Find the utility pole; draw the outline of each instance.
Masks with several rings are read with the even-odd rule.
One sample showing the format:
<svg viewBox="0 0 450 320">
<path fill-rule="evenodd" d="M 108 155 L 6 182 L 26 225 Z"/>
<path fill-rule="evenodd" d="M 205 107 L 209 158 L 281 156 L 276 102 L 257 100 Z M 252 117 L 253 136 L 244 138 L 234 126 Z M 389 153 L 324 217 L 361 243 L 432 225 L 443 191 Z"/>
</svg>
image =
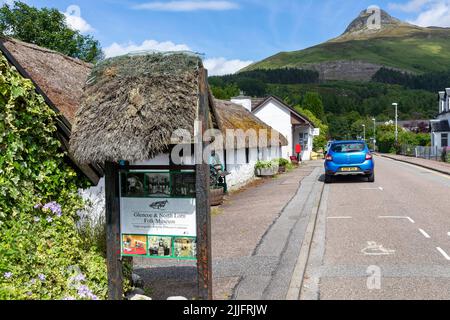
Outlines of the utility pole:
<svg viewBox="0 0 450 320">
<path fill-rule="evenodd" d="M 366 141 L 366 125 L 364 124 L 362 125 L 363 129 L 363 140 Z"/>
<path fill-rule="evenodd" d="M 395 142 L 398 143 L 398 103 L 394 103 L 392 104 L 395 108 Z"/>
</svg>

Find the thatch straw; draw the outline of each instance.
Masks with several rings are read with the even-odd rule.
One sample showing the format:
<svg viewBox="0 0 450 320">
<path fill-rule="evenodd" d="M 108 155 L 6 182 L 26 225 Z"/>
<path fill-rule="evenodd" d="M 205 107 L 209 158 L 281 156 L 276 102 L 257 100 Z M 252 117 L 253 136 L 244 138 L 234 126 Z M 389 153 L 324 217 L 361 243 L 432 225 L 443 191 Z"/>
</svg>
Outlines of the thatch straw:
<svg viewBox="0 0 450 320">
<path fill-rule="evenodd" d="M 109 59 L 101 63 L 94 68 L 86 85 L 81 105 L 76 117 L 71 138 L 71 150 L 78 162 L 85 163 L 126 160 L 132 162 L 152 159 L 158 154 L 166 152 L 170 146 L 172 133 L 178 129 L 188 130 L 192 135 L 198 104 L 199 82 L 199 68 L 203 66 L 199 57 L 182 53 L 165 54 L 155 53 L 142 55 L 130 55 Z"/>
<path fill-rule="evenodd" d="M 253 130 L 257 133 L 258 142 L 262 134 L 267 133 L 267 147 L 274 146 L 272 147 L 281 146 L 287 146 L 289 141 L 281 134 L 268 125 L 242 106 L 228 101 L 215 99 L 214 103 L 217 115 L 218 121 L 220 125 L 224 136 L 224 141 L 228 129 L 229 130 L 237 130 L 242 129 L 245 133 L 249 130 Z M 245 139 L 246 147 L 256 148 L 259 145 L 253 145 L 251 139 Z M 274 137 L 274 141 L 272 141 L 272 137 Z M 277 135 L 279 139 L 277 142 Z"/>
<path fill-rule="evenodd" d="M 69 122 L 73 121 L 81 97 L 83 92 L 82 88 L 91 70 L 92 65 L 77 59 L 71 58 L 60 53 L 44 48 L 17 40 L 9 38 L 0 37 L 0 41 L 8 51 L 17 61 L 24 70 L 29 74 L 31 78 L 43 91 Z"/>
</svg>

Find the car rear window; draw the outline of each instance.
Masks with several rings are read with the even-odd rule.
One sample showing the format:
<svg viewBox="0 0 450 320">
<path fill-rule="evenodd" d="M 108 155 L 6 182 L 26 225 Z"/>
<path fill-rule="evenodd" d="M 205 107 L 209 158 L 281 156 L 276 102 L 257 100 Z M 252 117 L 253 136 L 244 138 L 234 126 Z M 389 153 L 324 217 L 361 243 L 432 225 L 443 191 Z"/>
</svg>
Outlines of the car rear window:
<svg viewBox="0 0 450 320">
<path fill-rule="evenodd" d="M 338 153 L 343 153 L 360 152 L 364 150 L 365 148 L 365 144 L 361 143 L 345 143 L 343 144 L 334 144 L 331 148 L 333 152 Z"/>
</svg>

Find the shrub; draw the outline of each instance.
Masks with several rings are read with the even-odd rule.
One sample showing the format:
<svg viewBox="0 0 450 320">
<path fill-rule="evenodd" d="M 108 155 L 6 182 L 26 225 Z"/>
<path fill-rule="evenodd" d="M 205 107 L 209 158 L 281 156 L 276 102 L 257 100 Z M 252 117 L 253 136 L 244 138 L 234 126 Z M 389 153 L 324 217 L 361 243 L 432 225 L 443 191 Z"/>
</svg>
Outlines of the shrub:
<svg viewBox="0 0 450 320">
<path fill-rule="evenodd" d="M 255 169 L 268 169 L 273 168 L 275 164 L 274 161 L 258 161 L 255 166 Z"/>
<path fill-rule="evenodd" d="M 282 167 L 286 167 L 290 162 L 287 160 L 283 158 L 280 158 L 278 161 L 279 166 Z"/>
<path fill-rule="evenodd" d="M 67 163 L 59 141 L 55 138 L 56 132 L 56 115 L 45 103 L 44 99 L 36 93 L 32 82 L 24 78 L 0 55 L 0 299 L 102 299 L 106 297 L 107 287 L 107 276 L 105 260 L 95 247 L 83 245 L 82 239 L 77 231 L 76 224 L 79 218 L 76 212 L 84 207 L 82 199 L 78 194 L 78 189 L 89 185 L 85 179 L 79 176 Z"/>
</svg>

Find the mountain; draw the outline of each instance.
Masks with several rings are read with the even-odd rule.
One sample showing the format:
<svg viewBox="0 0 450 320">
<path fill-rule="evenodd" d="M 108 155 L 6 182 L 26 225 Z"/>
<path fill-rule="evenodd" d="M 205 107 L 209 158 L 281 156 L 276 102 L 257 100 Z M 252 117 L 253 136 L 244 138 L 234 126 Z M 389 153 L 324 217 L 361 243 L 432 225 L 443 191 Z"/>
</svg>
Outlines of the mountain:
<svg viewBox="0 0 450 320">
<path fill-rule="evenodd" d="M 367 27 L 371 14 L 364 10 L 348 27 L 343 34 L 322 44 L 299 51 L 289 52 L 282 52 L 249 66 L 241 71 L 248 71 L 262 69 L 297 68 L 314 70 L 318 71 L 322 80 L 334 80 L 369 81 L 380 68 L 384 67 L 413 74 L 450 70 L 450 28 L 427 27 L 427 28 L 416 26 L 399 20 L 391 16 L 385 11 L 381 9 L 381 27 L 376 29 Z"/>
</svg>

